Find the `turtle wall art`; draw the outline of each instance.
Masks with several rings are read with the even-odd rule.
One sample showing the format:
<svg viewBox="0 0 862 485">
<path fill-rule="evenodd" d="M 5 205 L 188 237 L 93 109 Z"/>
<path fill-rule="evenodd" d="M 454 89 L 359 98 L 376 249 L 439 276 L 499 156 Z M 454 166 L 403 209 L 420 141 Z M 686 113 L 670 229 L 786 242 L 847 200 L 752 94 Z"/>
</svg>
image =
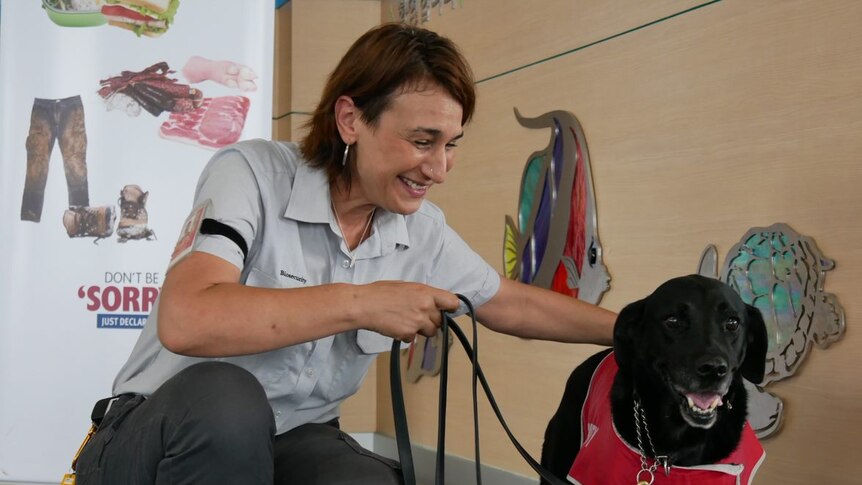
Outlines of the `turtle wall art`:
<svg viewBox="0 0 862 485">
<path fill-rule="evenodd" d="M 749 392 L 749 420 L 759 438 L 773 435 L 781 426 L 784 402 L 764 389 L 769 384 L 794 375 L 814 344 L 824 349 L 842 337 L 845 330 L 845 313 L 836 296 L 824 290 L 826 273 L 834 268 L 835 262 L 825 257 L 812 238 L 799 234 L 785 223 L 777 223 L 767 227 L 752 227 L 728 252 L 720 276 L 718 270 L 717 249 L 710 244 L 701 256 L 699 273 L 705 276 L 716 277 L 730 285 L 745 302 L 759 308 L 767 327 L 769 342 L 764 381 L 759 383 L 745 382 Z"/>
</svg>

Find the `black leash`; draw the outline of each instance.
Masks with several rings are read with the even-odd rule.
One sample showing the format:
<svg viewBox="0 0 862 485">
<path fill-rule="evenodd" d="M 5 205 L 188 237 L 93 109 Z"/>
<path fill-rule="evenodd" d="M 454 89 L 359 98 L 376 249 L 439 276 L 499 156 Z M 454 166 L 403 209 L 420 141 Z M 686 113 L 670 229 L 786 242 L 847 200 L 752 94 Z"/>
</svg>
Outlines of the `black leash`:
<svg viewBox="0 0 862 485">
<path fill-rule="evenodd" d="M 442 364 L 440 374 L 438 429 L 438 439 L 436 461 L 435 485 L 443 485 L 445 481 L 444 469 L 445 449 L 445 423 L 448 371 L 448 347 L 449 329 L 453 331 L 472 361 L 472 381 L 476 483 L 482 485 L 479 449 L 478 399 L 477 383 L 481 383 L 484 392 L 494 412 L 507 435 L 517 450 L 536 473 L 552 485 L 570 485 L 546 470 L 532 457 L 514 436 L 504 419 L 478 362 L 477 324 L 472 303 L 463 295 L 456 296 L 467 305 L 472 324 L 474 346 L 471 346 L 465 334 L 457 324 L 447 313 L 441 311 L 442 321 L 441 329 L 443 334 Z M 390 363 L 390 377 L 397 446 L 405 485 L 416 485 L 416 481 L 400 376 L 400 341 L 393 341 Z"/>
<path fill-rule="evenodd" d="M 413 461 L 405 410 L 400 374 L 400 348 L 401 342 L 398 340 L 393 340 L 390 362 L 390 376 L 392 401 L 394 420 L 396 431 L 396 440 L 401 467 L 404 485 L 416 485 L 415 473 L 413 465 Z"/>
</svg>

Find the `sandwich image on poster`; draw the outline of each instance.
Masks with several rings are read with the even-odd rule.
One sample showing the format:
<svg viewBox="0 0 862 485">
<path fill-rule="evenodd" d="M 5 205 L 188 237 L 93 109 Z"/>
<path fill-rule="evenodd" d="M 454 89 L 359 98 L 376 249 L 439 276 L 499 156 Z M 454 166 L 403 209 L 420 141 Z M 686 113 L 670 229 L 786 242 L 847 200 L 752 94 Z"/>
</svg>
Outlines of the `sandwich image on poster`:
<svg viewBox="0 0 862 485">
<path fill-rule="evenodd" d="M 110 25 L 132 31 L 138 36 L 158 37 L 166 32 L 172 24 L 179 5 L 179 0 L 102 0 L 101 13 Z"/>
<path fill-rule="evenodd" d="M 102 14 L 101 11 L 103 0 L 42 0 L 42 7 L 46 12 L 51 21 L 57 25 L 65 27 L 89 27 L 103 25 L 108 21 Z"/>
</svg>

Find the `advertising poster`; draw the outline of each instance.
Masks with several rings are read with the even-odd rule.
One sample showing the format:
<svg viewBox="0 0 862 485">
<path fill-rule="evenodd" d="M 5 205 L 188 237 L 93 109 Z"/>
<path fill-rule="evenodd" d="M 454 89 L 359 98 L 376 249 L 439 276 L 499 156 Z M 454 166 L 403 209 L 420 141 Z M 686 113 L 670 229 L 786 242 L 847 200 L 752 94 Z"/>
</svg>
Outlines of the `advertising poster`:
<svg viewBox="0 0 862 485">
<path fill-rule="evenodd" d="M 0 249 L 0 425 L 0 481 L 58 483 L 89 427 L 89 417 L 94 401 L 110 395 L 113 378 L 126 359 L 159 292 L 171 254 L 191 205 L 197 177 L 216 149 L 239 140 L 271 137 L 272 110 L 273 0 L 150 0 L 144 8 L 122 0 L 3 0 L 0 17 Z"/>
</svg>

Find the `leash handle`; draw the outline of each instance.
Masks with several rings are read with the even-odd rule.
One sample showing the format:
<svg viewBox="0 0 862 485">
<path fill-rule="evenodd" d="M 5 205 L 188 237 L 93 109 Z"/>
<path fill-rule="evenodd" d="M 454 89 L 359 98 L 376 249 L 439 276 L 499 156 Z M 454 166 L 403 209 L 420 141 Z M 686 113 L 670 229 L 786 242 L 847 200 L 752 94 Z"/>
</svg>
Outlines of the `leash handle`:
<svg viewBox="0 0 862 485">
<path fill-rule="evenodd" d="M 471 378 L 471 387 L 473 410 L 474 438 L 474 461 L 476 472 L 476 485 L 482 485 L 482 474 L 481 469 L 480 446 L 479 417 L 478 412 L 478 375 L 477 371 L 478 365 L 478 327 L 475 316 L 475 311 L 471 301 L 462 295 L 458 294 L 457 297 L 467 306 L 468 310 L 467 314 L 471 317 L 473 344 L 472 352 L 468 352 L 471 358 L 472 375 Z M 457 325 L 449 315 L 444 315 L 444 320 L 447 320 L 457 327 Z M 445 333 L 445 340 L 448 345 L 448 333 Z"/>
<path fill-rule="evenodd" d="M 497 418 L 510 440 L 518 451 L 535 472 L 552 485 L 569 485 L 546 470 L 533 458 L 514 436 L 504 419 L 478 362 L 478 332 L 474 309 L 471 302 L 462 295 L 455 295 L 467 305 L 472 324 L 474 346 L 471 346 L 465 334 L 449 315 L 442 311 L 443 350 L 440 375 L 438 429 L 438 438 L 435 485 L 445 484 L 445 422 L 448 376 L 448 342 L 450 329 L 454 333 L 471 359 L 473 369 L 472 382 L 475 454 L 477 485 L 481 485 L 481 465 L 479 449 L 478 397 L 479 382 Z M 417 485 L 404 403 L 400 372 L 400 341 L 394 339 L 391 352 L 390 369 L 391 393 L 397 445 L 404 485 Z"/>
<path fill-rule="evenodd" d="M 445 485 L 445 442 L 446 408 L 448 377 L 449 333 L 450 325 L 457 325 L 445 311 L 441 311 L 441 327 L 443 346 L 441 364 L 439 390 L 438 423 L 438 440 L 436 458 L 435 485 Z M 472 353 L 473 369 L 472 387 L 473 403 L 474 437 L 476 480 L 477 485 L 482 485 L 480 450 L 479 439 L 478 402 L 476 365 L 478 356 L 478 350 L 475 346 Z M 468 307 L 468 312 L 471 316 L 475 313 L 472 303 L 465 297 L 459 294 L 455 295 Z M 474 325 L 473 330 L 474 342 L 477 342 L 477 328 L 475 324 L 475 318 L 473 318 Z"/>
<path fill-rule="evenodd" d="M 445 313 L 441 311 L 442 322 L 441 326 L 442 336 L 442 354 L 440 374 L 438 406 L 438 432 L 436 462 L 435 485 L 445 485 L 445 438 L 448 380 L 448 358 L 449 346 L 448 344 L 449 320 Z"/>
<path fill-rule="evenodd" d="M 474 379 L 478 379 L 489 402 L 497 418 L 510 440 L 518 451 L 535 472 L 552 485 L 570 485 L 552 474 L 538 463 L 517 440 L 504 419 L 477 359 L 475 349 L 471 346 L 464 333 L 457 324 L 447 316 L 450 320 L 448 327 L 455 333 L 465 350 L 472 358 Z M 477 332 L 476 318 L 471 306 L 470 316 L 472 321 L 474 342 L 476 342 Z M 475 387 L 474 388 L 474 409 L 476 408 Z M 478 455 L 478 443 L 477 446 L 477 470 L 479 466 Z M 480 480 L 480 475 L 477 471 L 477 479 Z M 473 417 L 478 422 L 477 415 Z M 478 423 L 476 432 L 478 433 Z"/>
<path fill-rule="evenodd" d="M 416 485 L 415 473 L 406 415 L 401 381 L 400 362 L 400 348 L 401 342 L 393 339 L 390 362 L 390 382 L 394 421 L 396 430 L 396 441 L 404 485 Z"/>
</svg>

